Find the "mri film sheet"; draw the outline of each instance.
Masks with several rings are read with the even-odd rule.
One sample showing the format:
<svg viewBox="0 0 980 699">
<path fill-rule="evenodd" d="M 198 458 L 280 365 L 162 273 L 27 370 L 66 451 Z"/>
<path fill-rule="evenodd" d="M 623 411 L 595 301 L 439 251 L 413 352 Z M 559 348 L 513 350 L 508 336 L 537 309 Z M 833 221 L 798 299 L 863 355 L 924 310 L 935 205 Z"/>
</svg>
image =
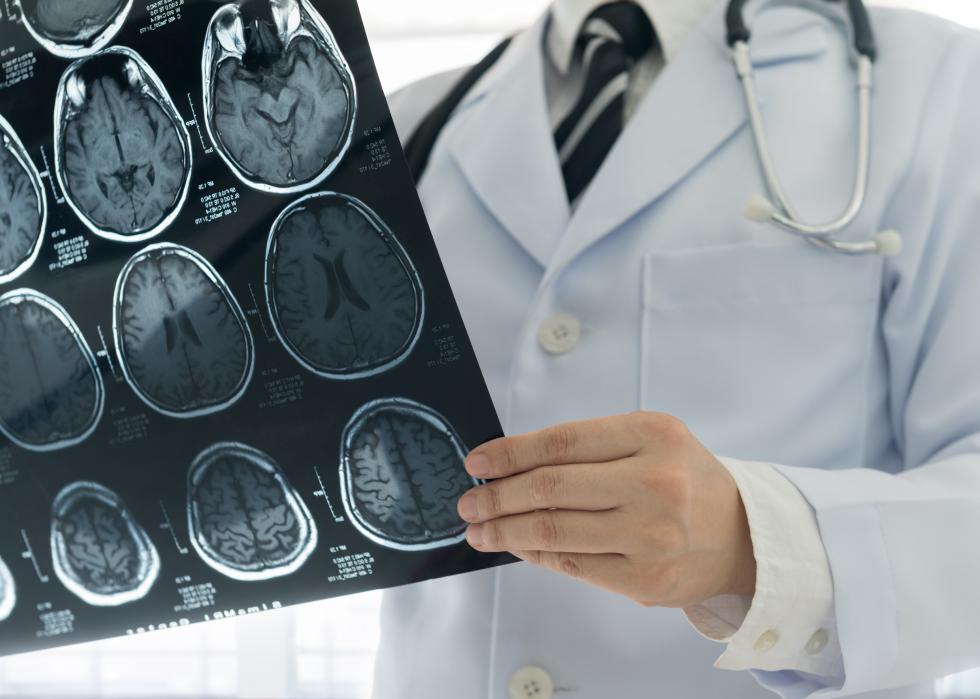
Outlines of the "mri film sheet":
<svg viewBox="0 0 980 699">
<path fill-rule="evenodd" d="M 468 546 L 456 506 L 460 495 L 479 484 L 462 466 L 469 451 L 502 431 L 403 155 L 354 0 L 7 0 L 0 10 L 0 318 L 0 655 L 155 631 L 484 569 L 512 561 L 507 555 L 479 554 Z"/>
</svg>

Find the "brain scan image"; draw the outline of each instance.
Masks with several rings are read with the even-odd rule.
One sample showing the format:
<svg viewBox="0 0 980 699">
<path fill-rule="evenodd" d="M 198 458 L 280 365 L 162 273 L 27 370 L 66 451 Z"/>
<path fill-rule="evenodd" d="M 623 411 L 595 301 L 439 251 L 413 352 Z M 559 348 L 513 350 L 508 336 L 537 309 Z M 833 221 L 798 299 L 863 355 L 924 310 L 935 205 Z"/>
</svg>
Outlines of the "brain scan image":
<svg viewBox="0 0 980 699">
<path fill-rule="evenodd" d="M 159 555 L 151 540 L 116 493 L 98 484 L 90 482 L 77 482 L 65 487 L 58 495 L 53 505 L 51 533 L 52 558 L 56 575 L 65 587 L 88 604 L 101 607 L 116 606 L 143 598 L 156 581 L 160 567 Z"/>
<path fill-rule="evenodd" d="M 143 241 L 156 236 L 168 227 L 178 215 L 187 195 L 192 167 L 192 156 L 190 136 L 171 98 L 155 73 L 138 54 L 128 48 L 112 47 L 72 64 L 62 76 L 56 97 L 55 116 L 55 169 L 58 181 L 70 206 L 91 231 L 104 239 L 129 243 Z"/>
<path fill-rule="evenodd" d="M 409 257 L 382 220 L 361 201 L 336 193 L 318 193 L 304 197 L 287 208 L 274 223 L 267 246 L 265 284 L 266 298 L 276 333 L 286 349 L 307 369 L 327 379 L 355 379 L 378 374 L 396 366 L 410 353 L 420 335 L 424 314 L 423 292 L 418 273 Z"/>
<path fill-rule="evenodd" d="M 9 569 L 1 558 L 0 561 L 0 623 L 8 618 L 14 609 L 16 602 L 16 590 L 14 580 Z"/>
<path fill-rule="evenodd" d="M 117 280 L 115 293 L 113 331 L 118 358 L 126 378 L 140 398 L 157 411 L 173 417 L 196 417 L 225 409 L 240 398 L 250 382 L 254 365 L 254 340 L 238 301 L 210 263 L 197 253 L 185 247 L 169 243 L 150 245 L 132 257 L 123 268 Z"/>
<path fill-rule="evenodd" d="M 132 0 L 14 0 L 15 5 L 19 5 L 25 26 L 37 42 L 50 53 L 63 58 L 76 58 L 91 54 L 107 45 L 122 27 L 132 7 Z"/>
<path fill-rule="evenodd" d="M 354 78 L 326 23 L 307 0 L 247 0 L 222 6 L 211 20 L 205 41 L 202 66 L 206 129 L 225 162 L 244 183 L 263 192 L 284 193 L 302 192 L 323 182 L 339 164 L 351 145 L 357 102 Z"/>
<path fill-rule="evenodd" d="M 88 437 L 100 421 L 104 404 L 104 387 L 95 358 L 77 326 L 62 307 L 52 299 L 36 291 L 20 288 L 0 296 L 0 431 L 15 444 L 32 451 L 50 451 L 75 445 Z"/>
<path fill-rule="evenodd" d="M 317 530 L 308 509 L 271 457 L 257 449 L 238 443 L 227 442 L 213 445 L 198 456 L 191 465 L 188 476 L 188 513 L 192 544 L 205 562 L 212 568 L 233 579 L 245 581 L 260 581 L 291 574 L 303 565 L 317 545 Z"/>
<path fill-rule="evenodd" d="M 464 467 L 466 448 L 444 417 L 427 407 L 402 398 L 376 400 L 361 408 L 352 418 L 343 434 L 340 471 L 344 508 L 351 522 L 368 538 L 387 547 L 404 550 L 420 550 L 447 546 L 463 540 L 467 524 L 457 514 L 456 503 L 465 492 L 480 483 L 467 474 Z"/>
<path fill-rule="evenodd" d="M 0 284 L 13 280 L 31 267 L 40 252 L 47 220 L 47 204 L 45 192 L 38 172 L 29 157 L 25 148 L 8 122 L 0 116 Z"/>
</svg>

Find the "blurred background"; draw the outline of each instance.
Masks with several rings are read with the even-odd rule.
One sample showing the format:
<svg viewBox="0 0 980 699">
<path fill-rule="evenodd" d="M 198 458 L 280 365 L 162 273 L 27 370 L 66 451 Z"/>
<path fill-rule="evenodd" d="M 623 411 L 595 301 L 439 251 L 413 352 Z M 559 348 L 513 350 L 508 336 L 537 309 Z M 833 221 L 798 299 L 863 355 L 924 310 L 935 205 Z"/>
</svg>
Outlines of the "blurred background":
<svg viewBox="0 0 980 699">
<path fill-rule="evenodd" d="M 126 698 L 149 697 L 315 697 L 319 699 L 367 699 L 371 693 L 373 659 L 378 640 L 379 593 L 368 594 L 253 616 L 59 650 L 0 659 L 0 697 Z M 543 0 L 359 0 L 383 84 L 389 93 L 425 75 L 478 61 L 505 35 L 533 21 L 548 3 Z M 980 29 L 980 0 L 880 0 L 874 3 L 913 8 L 938 15 Z M 947 678 L 939 683 L 942 695 L 948 699 L 980 698 L 979 671 Z"/>
</svg>

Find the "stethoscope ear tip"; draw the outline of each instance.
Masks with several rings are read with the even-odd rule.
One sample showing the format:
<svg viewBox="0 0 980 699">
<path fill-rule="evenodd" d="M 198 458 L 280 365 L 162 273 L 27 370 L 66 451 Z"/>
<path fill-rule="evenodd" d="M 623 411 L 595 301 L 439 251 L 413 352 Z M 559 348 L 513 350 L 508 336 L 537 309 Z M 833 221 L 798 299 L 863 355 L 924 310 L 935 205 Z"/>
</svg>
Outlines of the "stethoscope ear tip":
<svg viewBox="0 0 980 699">
<path fill-rule="evenodd" d="M 887 230 L 877 234 L 874 239 L 878 255 L 885 257 L 893 257 L 899 255 L 903 248 L 903 240 L 900 234 L 894 230 Z"/>
<path fill-rule="evenodd" d="M 762 195 L 755 195 L 746 203 L 743 214 L 748 220 L 759 223 L 766 223 L 771 221 L 776 211 L 775 207 L 771 201 Z"/>
</svg>

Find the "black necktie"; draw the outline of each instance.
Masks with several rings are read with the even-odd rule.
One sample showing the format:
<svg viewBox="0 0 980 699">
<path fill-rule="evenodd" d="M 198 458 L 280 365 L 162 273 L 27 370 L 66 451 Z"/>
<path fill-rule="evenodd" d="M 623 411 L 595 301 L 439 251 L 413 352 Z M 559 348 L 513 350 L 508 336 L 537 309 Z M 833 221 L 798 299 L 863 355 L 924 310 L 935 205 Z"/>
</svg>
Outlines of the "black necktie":
<svg viewBox="0 0 980 699">
<path fill-rule="evenodd" d="M 555 140 L 561 163 L 569 201 L 574 202 L 593 179 L 623 129 L 625 98 L 631 67 L 657 43 L 655 31 L 645 11 L 630 0 L 604 5 L 590 15 L 584 24 L 577 41 L 577 48 L 582 58 L 585 75 L 582 92 L 573 109 L 559 125 L 555 133 Z"/>
</svg>

